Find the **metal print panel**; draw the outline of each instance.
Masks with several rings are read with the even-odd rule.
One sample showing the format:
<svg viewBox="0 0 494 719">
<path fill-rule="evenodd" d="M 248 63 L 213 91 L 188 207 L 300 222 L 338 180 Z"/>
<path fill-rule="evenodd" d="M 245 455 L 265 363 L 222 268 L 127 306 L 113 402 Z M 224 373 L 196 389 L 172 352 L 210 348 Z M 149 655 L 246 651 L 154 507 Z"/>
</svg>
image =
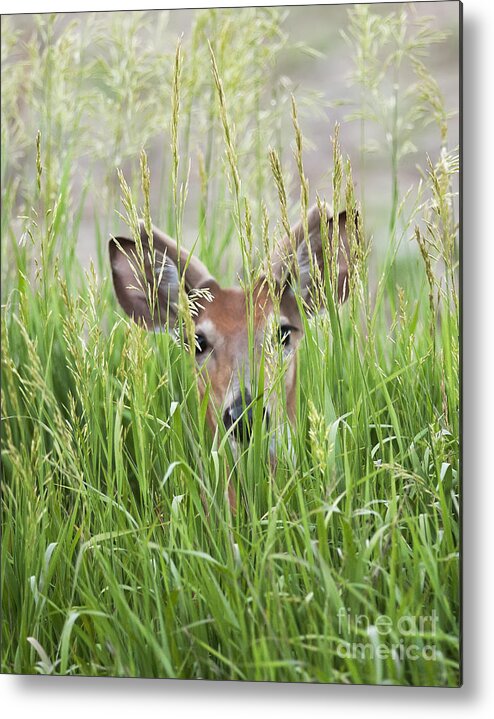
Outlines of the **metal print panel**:
<svg viewBox="0 0 494 719">
<path fill-rule="evenodd" d="M 2 16 L 2 669 L 3 673 L 456 687 L 460 684 L 459 363 L 459 139 L 461 3 L 455 2 L 406 3 Z"/>
</svg>

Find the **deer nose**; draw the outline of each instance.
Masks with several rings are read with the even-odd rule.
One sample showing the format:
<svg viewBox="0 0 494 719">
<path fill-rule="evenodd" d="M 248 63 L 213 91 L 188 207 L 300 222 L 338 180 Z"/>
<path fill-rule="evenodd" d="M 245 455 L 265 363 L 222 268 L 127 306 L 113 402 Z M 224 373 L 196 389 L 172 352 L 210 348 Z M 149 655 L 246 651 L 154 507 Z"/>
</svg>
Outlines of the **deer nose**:
<svg viewBox="0 0 494 719">
<path fill-rule="evenodd" d="M 236 438 L 241 441 L 246 441 L 249 437 L 253 419 L 251 403 L 252 399 L 249 393 L 245 391 L 244 398 L 240 395 L 236 396 L 230 406 L 225 410 L 223 418 L 224 424 L 227 430 L 233 427 L 233 432 Z"/>
<path fill-rule="evenodd" d="M 236 439 L 242 442 L 249 439 L 252 428 L 253 420 L 252 399 L 249 393 L 245 392 L 244 396 L 239 395 L 235 397 L 231 405 L 225 410 L 223 418 L 224 424 L 227 430 L 233 427 L 233 433 Z M 264 407 L 263 412 L 263 417 L 267 422 L 269 418 L 267 410 Z"/>
</svg>

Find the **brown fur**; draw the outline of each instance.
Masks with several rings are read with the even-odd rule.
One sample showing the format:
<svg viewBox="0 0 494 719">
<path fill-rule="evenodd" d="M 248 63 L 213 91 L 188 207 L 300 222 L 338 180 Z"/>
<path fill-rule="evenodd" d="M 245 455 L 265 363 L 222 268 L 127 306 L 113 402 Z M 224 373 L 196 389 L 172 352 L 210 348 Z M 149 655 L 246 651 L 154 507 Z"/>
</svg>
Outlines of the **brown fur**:
<svg viewBox="0 0 494 719">
<path fill-rule="evenodd" d="M 115 292 L 122 307 L 133 319 L 149 329 L 160 329 L 167 321 L 173 324 L 177 317 L 178 294 L 181 278 L 187 291 L 209 288 L 213 300 L 201 302 L 202 308 L 194 319 L 197 333 L 206 337 L 208 350 L 196 355 L 202 393 L 209 379 L 212 401 L 206 417 L 213 430 L 217 423 L 217 416 L 231 410 L 239 394 L 240 377 L 250 380 L 248 322 L 246 295 L 241 288 L 223 289 L 198 259 L 189 256 L 183 248 L 179 255 L 176 242 L 154 227 L 152 244 L 142 221 L 140 227 L 143 256 L 139 259 L 135 242 L 124 237 L 110 240 L 110 255 Z M 315 205 L 308 213 L 307 238 L 301 223 L 291 230 L 290 237 L 278 245 L 270 260 L 280 300 L 280 321 L 291 327 L 289 343 L 286 349 L 285 393 L 289 421 L 295 421 L 297 362 L 297 349 L 304 332 L 295 295 L 297 288 L 306 307 L 318 311 L 313 305 L 311 263 L 318 266 L 320 277 L 333 254 L 333 219 L 325 207 L 323 216 Z M 253 327 L 255 339 L 254 354 L 260 355 L 266 323 L 274 311 L 266 280 L 261 280 L 253 291 Z M 346 231 L 346 215 L 343 211 L 339 217 L 339 244 L 337 254 L 339 300 L 343 302 L 348 295 L 348 263 L 350 254 Z M 150 287 L 156 290 L 156 303 L 149 307 Z M 321 224 L 327 222 L 327 232 L 321 234 Z M 230 503 L 235 502 L 234 491 L 230 489 Z M 327 245 L 322 242 L 325 235 L 328 240 Z"/>
</svg>

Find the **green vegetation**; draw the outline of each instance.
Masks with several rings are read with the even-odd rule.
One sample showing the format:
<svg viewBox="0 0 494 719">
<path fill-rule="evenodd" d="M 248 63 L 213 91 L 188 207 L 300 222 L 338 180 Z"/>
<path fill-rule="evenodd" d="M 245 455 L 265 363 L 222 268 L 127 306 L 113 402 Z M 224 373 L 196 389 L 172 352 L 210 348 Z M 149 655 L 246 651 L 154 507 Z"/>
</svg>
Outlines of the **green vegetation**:
<svg viewBox="0 0 494 719">
<path fill-rule="evenodd" d="M 337 208 L 359 206 L 362 241 L 355 251 L 349 302 L 337 308 L 327 275 L 322 292 L 325 311 L 307 321 L 301 353 L 296 428 L 284 427 L 277 436 L 276 467 L 269 462 L 270 436 L 263 433 L 261 412 L 255 412 L 251 442 L 236 459 L 223 431 L 211 437 L 205 422 L 206 402 L 199 402 L 193 360 L 182 341 L 143 331 L 124 316 L 114 298 L 106 250 L 108 234 L 118 228 L 117 209 L 130 217 L 138 210 L 195 250 L 214 275 L 234 284 L 239 266 L 248 289 L 267 250 L 314 200 L 303 165 L 303 109 L 313 101 L 275 78 L 276 58 L 290 46 L 280 9 L 195 12 L 190 33 L 177 44 L 166 27 L 167 14 L 102 14 L 69 21 L 40 16 L 31 39 L 24 45 L 10 20 L 2 18 L 2 623 L 2 672 L 457 686 L 459 682 L 459 332 L 457 282 L 457 233 L 452 188 L 459 160 L 447 142 L 447 117 L 437 85 L 426 69 L 428 43 L 442 39 L 414 29 L 410 45 L 405 40 L 408 17 L 391 14 L 377 22 L 369 10 L 350 10 L 348 37 L 354 47 L 367 47 L 366 74 L 353 76 L 361 88 L 362 158 L 368 124 L 391 121 L 392 198 L 382 224 L 390 238 L 384 250 L 373 247 L 365 231 L 364 183 L 356 200 L 351 168 L 332 126 L 327 162 L 333 173 L 326 199 Z M 425 116 L 437 120 L 437 156 L 416 155 L 424 169 L 422 182 L 400 198 L 397 171 L 411 131 Z M 85 268 L 77 256 L 86 198 L 94 199 L 95 263 Z M 412 102 L 413 121 L 368 110 L 393 76 L 397 111 Z M 419 82 L 400 103 L 397 77 L 408 59 Z M 149 176 L 146 153 L 157 137 L 165 151 L 161 174 Z M 197 214 L 197 233 L 191 240 L 184 228 L 184 213 L 191 204 Z M 232 513 L 225 495 L 230 480 L 237 489 L 237 511 Z M 295 148 L 297 180 L 287 178 L 292 143 Z M 300 202 L 291 207 L 286 187 L 300 185 Z M 281 131 L 286 117 L 293 119 L 292 134 Z"/>
</svg>

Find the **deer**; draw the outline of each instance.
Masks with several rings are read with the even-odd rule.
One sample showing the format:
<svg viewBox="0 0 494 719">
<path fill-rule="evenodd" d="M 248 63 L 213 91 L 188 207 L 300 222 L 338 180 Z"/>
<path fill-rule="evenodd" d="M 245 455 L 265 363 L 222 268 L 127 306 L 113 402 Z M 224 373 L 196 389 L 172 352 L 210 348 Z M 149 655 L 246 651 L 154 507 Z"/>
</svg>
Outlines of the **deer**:
<svg viewBox="0 0 494 719">
<path fill-rule="evenodd" d="M 206 367 L 209 386 L 209 404 L 206 417 L 211 430 L 215 431 L 221 419 L 226 430 L 230 430 L 235 442 L 246 443 L 253 418 L 252 362 L 259 358 L 267 328 L 274 315 L 275 307 L 266 272 L 262 272 L 252 292 L 253 333 L 254 351 L 249 351 L 248 306 L 246 291 L 242 286 L 223 288 L 202 262 L 165 233 L 153 226 L 149 227 L 144 220 L 139 220 L 140 241 L 142 245 L 140 256 L 134 240 L 127 237 L 110 237 L 109 249 L 113 286 L 119 304 L 130 318 L 149 331 L 173 331 L 178 319 L 179 294 L 181 282 L 187 293 L 208 291 L 208 301 L 201 303 L 194 318 L 195 365 L 200 375 L 199 390 L 203 399 L 206 386 L 202 370 Z M 276 314 L 284 368 L 283 382 L 288 420 L 293 425 L 296 419 L 297 354 L 304 332 L 301 311 L 314 312 L 315 282 L 323 276 L 325 262 L 337 270 L 331 274 L 338 287 L 334 288 L 338 303 L 343 303 L 349 295 L 350 250 L 347 231 L 347 212 L 338 213 L 338 248 L 333 247 L 335 219 L 326 204 L 316 204 L 307 213 L 306 223 L 302 219 L 276 247 L 268 260 L 279 303 Z M 263 420 L 268 424 L 277 398 L 274 393 L 264 392 Z M 151 290 L 154 286 L 155 302 L 150 302 Z M 234 493 L 230 493 L 230 504 L 234 500 Z"/>
</svg>

